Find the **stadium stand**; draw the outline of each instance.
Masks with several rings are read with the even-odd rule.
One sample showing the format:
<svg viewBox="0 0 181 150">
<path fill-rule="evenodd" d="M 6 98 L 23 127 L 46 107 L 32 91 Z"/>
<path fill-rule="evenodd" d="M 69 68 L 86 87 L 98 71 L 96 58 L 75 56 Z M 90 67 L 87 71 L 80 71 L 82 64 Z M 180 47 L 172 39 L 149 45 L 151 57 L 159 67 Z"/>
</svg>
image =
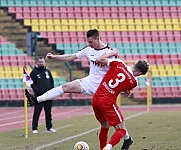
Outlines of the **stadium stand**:
<svg viewBox="0 0 181 150">
<path fill-rule="evenodd" d="M 181 84 L 181 28 L 180 24 L 181 20 L 181 0 L 96 0 L 83 1 L 79 0 L 41 0 L 28 0 L 24 1 L 18 0 L 2 0 L 0 6 L 7 8 L 9 14 L 13 14 L 18 21 L 22 21 L 24 26 L 39 34 L 39 38 L 47 39 L 49 45 L 55 45 L 57 51 L 61 51 L 64 50 L 64 53 L 68 54 L 76 52 L 86 45 L 85 36 L 85 31 L 91 28 L 97 28 L 101 34 L 101 40 L 106 43 L 107 42 L 110 46 L 118 48 L 120 51 L 122 59 L 127 61 L 132 60 L 144 59 L 148 60 L 151 65 L 152 71 L 152 83 L 153 87 L 152 92 L 153 99 L 180 98 Z M 10 58 L 10 56 L 18 53 L 18 55 L 23 55 L 21 50 L 17 52 L 15 45 L 10 44 L 6 39 L 0 38 L 0 48 L 3 61 L 1 62 L 1 66 L 5 65 L 10 66 L 13 61 L 9 61 L 10 59 L 15 59 L 13 65 L 14 64 L 21 63 L 14 58 Z M 139 82 L 138 88 L 134 90 L 134 98 L 141 99 L 146 99 L 146 77 L 138 78 Z M 81 68 L 88 68 L 89 64 L 86 59 L 82 59 L 75 62 L 81 61 Z M 72 99 L 89 99 L 92 97 L 84 97 L 75 94 Z M 7 49 L 11 46 L 11 51 L 1 51 Z M 68 98 L 68 94 L 65 94 L 64 99 Z M 8 76 L 6 72 L 2 77 Z M 2 40 L 5 44 L 1 44 Z M 0 67 L 1 70 L 5 69 Z"/>
</svg>

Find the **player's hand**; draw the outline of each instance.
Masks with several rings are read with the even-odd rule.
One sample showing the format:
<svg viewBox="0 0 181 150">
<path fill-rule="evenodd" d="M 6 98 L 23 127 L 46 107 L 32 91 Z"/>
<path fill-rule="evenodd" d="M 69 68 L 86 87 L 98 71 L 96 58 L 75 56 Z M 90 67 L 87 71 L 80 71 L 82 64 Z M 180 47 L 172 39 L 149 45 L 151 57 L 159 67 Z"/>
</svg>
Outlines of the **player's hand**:
<svg viewBox="0 0 181 150">
<path fill-rule="evenodd" d="M 46 61 L 48 59 L 53 59 L 54 57 L 54 55 L 50 53 L 47 53 L 46 58 L 45 56 Z"/>
<path fill-rule="evenodd" d="M 116 48 L 113 49 L 114 56 L 120 57 L 119 56 L 119 50 Z"/>
</svg>

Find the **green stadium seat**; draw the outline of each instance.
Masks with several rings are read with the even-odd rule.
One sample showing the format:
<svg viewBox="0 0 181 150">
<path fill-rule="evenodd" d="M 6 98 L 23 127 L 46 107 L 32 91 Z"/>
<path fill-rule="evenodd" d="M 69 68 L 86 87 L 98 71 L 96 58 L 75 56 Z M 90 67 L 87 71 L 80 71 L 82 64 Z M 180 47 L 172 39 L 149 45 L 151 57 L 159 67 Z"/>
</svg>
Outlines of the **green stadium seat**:
<svg viewBox="0 0 181 150">
<path fill-rule="evenodd" d="M 162 6 L 169 6 L 169 0 L 162 0 Z"/>
<path fill-rule="evenodd" d="M 139 0 L 140 5 L 142 6 L 146 6 L 147 5 L 147 1 L 145 0 Z"/>
<path fill-rule="evenodd" d="M 27 7 L 31 6 L 30 3 L 30 1 L 28 0 L 23 0 L 22 3 L 23 6 L 29 6 Z"/>
<path fill-rule="evenodd" d="M 15 6 L 22 6 L 23 5 L 21 0 L 16 0 L 15 2 Z"/>
<path fill-rule="evenodd" d="M 81 6 L 81 0 L 74 0 L 74 6 Z"/>
<path fill-rule="evenodd" d="M 8 4 L 7 0 L 1 0 L 0 2 L 0 6 L 8 6 Z"/>
<path fill-rule="evenodd" d="M 96 0 L 95 3 L 96 6 L 103 6 L 102 1 L 103 0 Z"/>
<path fill-rule="evenodd" d="M 31 0 L 30 2 L 30 6 L 37 6 L 37 1 L 35 0 Z"/>
</svg>

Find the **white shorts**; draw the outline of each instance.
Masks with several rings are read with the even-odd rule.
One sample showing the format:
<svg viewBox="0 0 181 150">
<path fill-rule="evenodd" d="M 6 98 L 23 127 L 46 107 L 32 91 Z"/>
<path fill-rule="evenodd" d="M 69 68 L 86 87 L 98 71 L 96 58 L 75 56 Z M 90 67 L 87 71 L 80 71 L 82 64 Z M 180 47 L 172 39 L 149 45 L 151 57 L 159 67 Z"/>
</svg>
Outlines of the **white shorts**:
<svg viewBox="0 0 181 150">
<path fill-rule="evenodd" d="M 96 91 L 100 83 L 95 83 L 94 81 L 90 80 L 91 79 L 87 76 L 88 77 L 85 77 L 81 79 L 77 79 L 77 80 L 79 83 L 81 87 L 81 93 L 86 94 L 93 95 Z"/>
</svg>

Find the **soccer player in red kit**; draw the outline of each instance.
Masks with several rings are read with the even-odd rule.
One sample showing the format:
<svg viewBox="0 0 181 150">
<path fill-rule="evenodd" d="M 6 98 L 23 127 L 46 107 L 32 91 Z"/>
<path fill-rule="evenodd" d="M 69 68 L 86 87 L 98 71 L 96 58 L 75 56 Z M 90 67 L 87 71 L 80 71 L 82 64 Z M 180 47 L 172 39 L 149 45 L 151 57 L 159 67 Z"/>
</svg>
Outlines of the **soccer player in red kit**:
<svg viewBox="0 0 181 150">
<path fill-rule="evenodd" d="M 120 92 L 124 92 L 129 95 L 131 90 L 137 86 L 137 79 L 134 77 L 146 74 L 149 68 L 148 62 L 139 60 L 136 64 L 132 67 L 127 66 L 121 59 L 111 59 L 113 60 L 103 57 L 105 56 L 102 56 L 97 59 L 97 63 L 98 62 L 111 67 L 104 77 L 93 98 L 92 104 L 96 119 L 100 122 L 101 126 L 101 129 L 99 134 L 100 148 L 102 150 L 111 150 L 115 145 L 119 143 L 120 139 L 124 137 L 126 133 L 126 129 L 123 115 L 121 111 L 116 103 L 116 100 Z M 115 132 L 112 136 L 109 142 L 107 144 L 108 136 L 108 131 L 110 126 L 112 126 L 115 128 Z M 127 150 L 132 143 L 131 139 L 130 138 L 130 143 L 126 143 L 128 144 L 124 146 L 120 149 L 122 150 Z"/>
</svg>

